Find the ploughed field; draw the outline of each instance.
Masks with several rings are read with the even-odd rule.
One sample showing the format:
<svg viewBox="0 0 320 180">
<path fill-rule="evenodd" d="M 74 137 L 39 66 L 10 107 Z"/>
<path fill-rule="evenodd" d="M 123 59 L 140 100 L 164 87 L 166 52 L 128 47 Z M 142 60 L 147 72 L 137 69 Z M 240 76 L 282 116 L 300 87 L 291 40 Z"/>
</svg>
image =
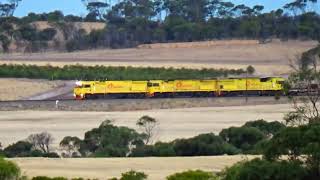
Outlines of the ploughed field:
<svg viewBox="0 0 320 180">
<path fill-rule="evenodd" d="M 134 66 L 169 67 L 208 68 L 226 68 L 230 69 L 245 68 L 249 65 L 253 65 L 261 75 L 279 75 L 288 73 L 290 69 L 288 64 L 290 60 L 294 60 L 302 53 L 318 45 L 315 41 L 295 41 L 291 40 L 286 42 L 281 42 L 278 40 L 274 40 L 270 43 L 264 44 L 259 44 L 259 42 L 254 40 L 232 40 L 230 41 L 216 41 L 202 42 L 180 43 L 174 43 L 147 45 L 143 45 L 138 48 L 112 50 L 108 49 L 102 50 L 82 51 L 70 53 L 59 53 L 51 52 L 47 53 L 21 54 L 14 54 L 0 55 L 1 63 L 35 64 L 40 65 L 47 65 L 49 62 L 51 65 L 62 66 L 68 64 L 99 65 L 124 66 Z"/>
<path fill-rule="evenodd" d="M 132 170 L 141 171 L 148 174 L 148 179 L 155 180 L 164 180 L 166 176 L 179 172 L 189 170 L 195 170 L 199 169 L 207 171 L 212 171 L 217 172 L 222 170 L 226 167 L 228 167 L 241 160 L 254 158 L 254 156 L 218 156 L 214 157 L 188 157 L 158 158 L 110 158 L 106 159 L 102 158 L 94 158 L 58 159 L 30 158 L 24 158 L 10 159 L 17 163 L 21 168 L 23 173 L 29 177 L 38 176 L 48 176 L 55 177 L 62 176 L 70 178 L 80 177 L 85 178 L 97 178 L 100 180 L 105 180 L 114 177 L 120 177 L 122 173 Z"/>
<path fill-rule="evenodd" d="M 277 105 L 265 105 L 243 106 L 216 107 L 198 108 L 150 110 L 121 112 L 120 111 L 112 112 L 79 112 L 47 111 L 2 111 L 0 114 L 0 141 L 5 146 L 14 142 L 25 139 L 30 134 L 46 131 L 52 134 L 55 139 L 53 144 L 56 149 L 60 141 L 66 136 L 76 136 L 83 138 L 85 132 L 99 126 L 104 120 L 108 119 L 112 121 L 115 125 L 128 127 L 138 129 L 135 122 L 142 116 L 147 115 L 156 118 L 159 122 L 159 124 L 154 141 L 170 141 L 179 138 L 186 138 L 195 136 L 200 134 L 213 132 L 218 134 L 222 129 L 234 126 L 240 126 L 248 121 L 260 119 L 264 119 L 268 121 L 282 120 L 285 113 L 290 110 L 290 105 L 286 104 L 279 104 Z"/>
</svg>

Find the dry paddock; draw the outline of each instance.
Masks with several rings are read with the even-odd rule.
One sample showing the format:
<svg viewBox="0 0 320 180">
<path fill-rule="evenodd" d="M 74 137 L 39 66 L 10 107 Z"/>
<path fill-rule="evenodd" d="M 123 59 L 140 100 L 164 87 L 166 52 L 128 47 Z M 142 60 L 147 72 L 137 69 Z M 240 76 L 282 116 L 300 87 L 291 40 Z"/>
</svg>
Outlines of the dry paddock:
<svg viewBox="0 0 320 180">
<path fill-rule="evenodd" d="M 254 156 L 218 156 L 214 157 L 185 157 L 163 158 L 120 158 L 98 159 L 84 158 L 86 159 L 53 159 L 33 158 L 11 159 L 21 167 L 23 174 L 30 177 L 39 176 L 49 176 L 53 177 L 62 176 L 70 178 L 80 177 L 87 178 L 97 178 L 100 180 L 106 180 L 113 177 L 119 177 L 123 173 L 132 170 L 141 171 L 148 174 L 148 179 L 153 180 L 162 180 L 169 175 L 179 172 L 189 170 L 194 170 L 201 169 L 201 170 L 218 172 L 231 165 L 242 160 L 252 159 Z"/>
<path fill-rule="evenodd" d="M 293 41 L 281 42 L 277 40 L 266 44 L 260 44 L 256 41 L 244 40 L 233 40 L 229 41 L 224 41 L 199 42 L 187 43 L 182 43 L 145 45 L 148 47 L 125 49 L 106 49 L 86 51 L 82 51 L 70 53 L 60 53 L 56 52 L 25 54 L 12 54 L 0 55 L 0 64 L 8 63 L 21 64 L 27 64 L 46 65 L 49 63 L 54 66 L 61 66 L 73 64 L 94 65 L 119 66 L 167 67 L 182 68 L 180 67 L 195 68 L 246 68 L 248 65 L 252 65 L 256 68 L 258 75 L 280 75 L 288 73 L 290 70 L 289 64 L 290 60 L 295 60 L 302 53 L 316 46 L 318 42 L 312 41 Z"/>
<path fill-rule="evenodd" d="M 106 119 L 112 120 L 115 125 L 128 127 L 137 129 L 136 122 L 142 116 L 147 115 L 156 118 L 159 124 L 154 141 L 170 141 L 177 138 L 186 138 L 195 136 L 199 134 L 212 132 L 217 133 L 223 129 L 233 126 L 240 126 L 246 122 L 251 120 L 264 119 L 268 121 L 282 120 L 284 114 L 290 110 L 290 105 L 286 104 L 280 104 L 276 105 L 265 105 L 243 106 L 217 107 L 196 108 L 178 109 L 146 110 L 139 111 L 117 112 L 75 112 L 71 111 L 67 112 L 57 111 L 0 111 L 0 141 L 5 146 L 9 144 L 25 138 L 32 133 L 38 133 L 44 131 L 51 133 L 55 137 L 54 145 L 56 148 L 64 136 L 76 136 L 83 138 L 85 132 L 100 125 Z"/>
<path fill-rule="evenodd" d="M 0 78 L 0 101 L 17 100 L 26 99 L 31 96 L 46 92 L 59 87 L 63 85 L 65 83 L 62 81 L 56 81 L 38 80 L 34 79 L 14 78 Z"/>
</svg>

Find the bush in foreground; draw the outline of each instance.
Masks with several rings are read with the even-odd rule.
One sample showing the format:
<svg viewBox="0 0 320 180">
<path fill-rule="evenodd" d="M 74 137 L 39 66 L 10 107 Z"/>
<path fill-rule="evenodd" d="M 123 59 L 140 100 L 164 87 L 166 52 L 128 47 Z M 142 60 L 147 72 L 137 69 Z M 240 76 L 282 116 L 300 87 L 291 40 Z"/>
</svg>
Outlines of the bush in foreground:
<svg viewBox="0 0 320 180">
<path fill-rule="evenodd" d="M 0 179 L 3 180 L 14 180 L 19 178 L 20 176 L 20 168 L 15 164 L 9 161 L 3 160 L 5 159 L 0 159 Z"/>
<path fill-rule="evenodd" d="M 142 172 L 138 172 L 131 170 L 131 171 L 124 173 L 123 173 L 121 178 L 119 179 L 122 180 L 143 180 L 147 179 L 147 175 L 146 174 Z"/>
<path fill-rule="evenodd" d="M 61 177 L 56 177 L 52 178 L 45 176 L 36 176 L 38 177 L 33 177 L 32 180 L 69 180 L 67 178 Z"/>
<path fill-rule="evenodd" d="M 206 172 L 199 170 L 194 170 L 196 171 L 190 170 L 188 171 L 174 174 L 167 177 L 167 180 L 218 180 L 218 177 L 214 175 L 214 174 L 210 172 Z"/>
<path fill-rule="evenodd" d="M 231 167 L 226 169 L 222 174 L 222 179 L 225 180 L 301 180 L 305 178 L 307 174 L 307 170 L 298 162 L 276 161 L 270 161 L 259 159 L 253 159 L 255 160 L 245 162 L 241 162 L 236 164 Z"/>
</svg>

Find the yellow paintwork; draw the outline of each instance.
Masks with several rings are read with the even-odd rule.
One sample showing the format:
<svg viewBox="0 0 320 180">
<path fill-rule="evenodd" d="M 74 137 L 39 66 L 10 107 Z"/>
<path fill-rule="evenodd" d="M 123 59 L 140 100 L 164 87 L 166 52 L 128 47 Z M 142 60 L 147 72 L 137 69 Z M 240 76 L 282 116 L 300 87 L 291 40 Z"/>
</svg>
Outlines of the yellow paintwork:
<svg viewBox="0 0 320 180">
<path fill-rule="evenodd" d="M 257 78 L 244 78 L 242 79 L 222 79 L 217 82 L 219 86 L 218 87 L 219 91 L 223 92 L 244 91 L 278 91 L 283 89 L 282 83 L 276 83 L 279 82 L 283 82 L 286 80 L 283 78 L 261 78 L 263 79 Z"/>
<path fill-rule="evenodd" d="M 181 80 L 165 81 L 161 80 L 139 81 L 105 81 L 101 82 L 97 81 L 83 81 L 79 82 L 77 87 L 74 88 L 74 93 L 75 97 L 79 99 L 84 99 L 85 95 L 106 94 L 104 95 L 111 94 L 145 94 L 148 96 L 152 96 L 156 93 L 168 93 L 191 92 L 206 92 L 220 94 L 224 92 L 253 91 L 279 91 L 283 89 L 283 83 L 285 80 L 284 78 L 273 77 L 269 78 L 232 78 L 226 79 L 204 80 Z"/>
</svg>

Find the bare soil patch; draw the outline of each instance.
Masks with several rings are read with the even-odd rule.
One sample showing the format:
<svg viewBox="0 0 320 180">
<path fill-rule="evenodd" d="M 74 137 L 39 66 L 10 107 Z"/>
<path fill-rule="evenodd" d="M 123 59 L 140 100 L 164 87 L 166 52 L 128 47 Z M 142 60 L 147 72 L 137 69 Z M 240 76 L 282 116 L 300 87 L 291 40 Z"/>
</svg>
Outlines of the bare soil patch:
<svg viewBox="0 0 320 180">
<path fill-rule="evenodd" d="M 25 79 L 5 78 L 0 78 L 0 85 L 1 83 L 0 90 L 0 101 L 17 100 L 25 99 L 31 96 L 48 91 L 63 85 L 63 81 L 57 81 L 37 80 Z"/>
<path fill-rule="evenodd" d="M 199 169 L 207 171 L 213 171 L 215 172 L 220 171 L 227 167 L 232 165 L 237 162 L 248 159 L 252 159 L 256 156 L 217 156 L 213 157 L 185 157 L 163 158 L 116 158 L 100 159 L 98 158 L 94 159 L 90 158 L 82 159 L 55 159 L 33 158 L 24 158 L 10 159 L 15 162 L 21 167 L 24 174 L 30 177 L 37 176 L 49 176 L 53 177 L 62 176 L 70 178 L 80 177 L 87 178 L 97 178 L 100 180 L 105 180 L 114 177 L 120 177 L 122 173 L 132 170 L 141 171 L 148 174 L 148 179 L 155 180 L 164 180 L 169 175 L 188 170 L 195 170 Z"/>
<path fill-rule="evenodd" d="M 170 141 L 179 138 L 186 138 L 195 136 L 200 134 L 213 132 L 214 133 L 220 132 L 223 128 L 227 128 L 233 126 L 240 126 L 248 121 L 260 119 L 264 119 L 268 121 L 282 120 L 284 114 L 290 110 L 290 105 L 285 104 L 281 105 L 268 105 L 225 107 L 197 108 L 182 109 L 152 110 L 124 112 L 64 112 L 58 111 L 54 112 L 44 111 L 23 111 L 13 112 L 4 111 L 0 113 L 0 141 L 5 146 L 16 141 L 24 139 L 31 134 L 46 131 L 50 133 L 55 137 L 54 145 L 56 148 L 64 136 L 76 136 L 83 138 L 85 132 L 99 126 L 106 119 L 112 120 L 115 125 L 128 127 L 137 129 L 136 122 L 141 116 L 148 115 L 157 119 L 160 124 L 155 137 L 153 141 Z"/>
</svg>

